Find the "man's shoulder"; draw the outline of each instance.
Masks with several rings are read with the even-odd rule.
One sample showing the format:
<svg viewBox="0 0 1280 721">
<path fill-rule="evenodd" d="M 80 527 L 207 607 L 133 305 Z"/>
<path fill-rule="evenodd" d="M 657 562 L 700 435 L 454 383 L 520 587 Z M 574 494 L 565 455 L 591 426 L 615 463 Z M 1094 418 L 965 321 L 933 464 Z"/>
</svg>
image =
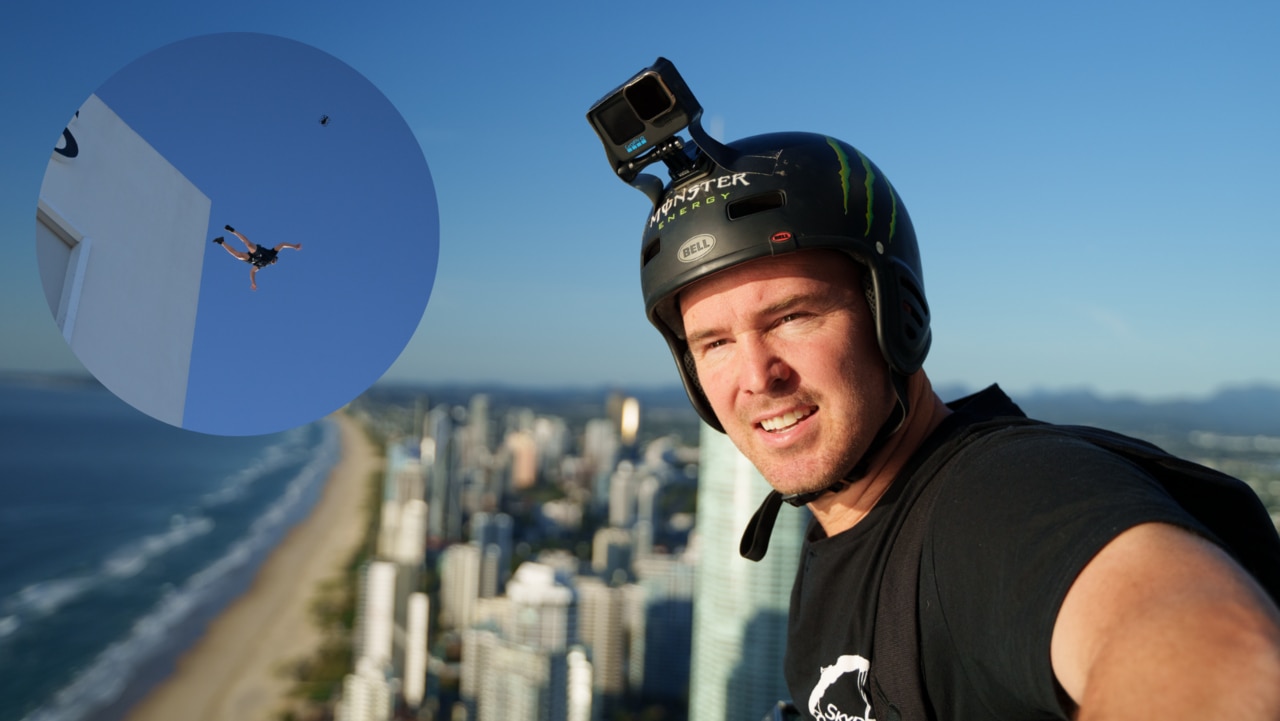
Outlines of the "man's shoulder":
<svg viewBox="0 0 1280 721">
<path fill-rule="evenodd" d="M 1031 418 L 996 384 L 947 404 L 954 413 L 947 420 L 948 426 L 940 428 L 934 443 L 923 450 L 927 454 L 941 453 L 953 468 L 967 468 L 967 464 L 976 464 L 998 472 L 1010 464 L 1016 467 L 1052 470 L 1060 467 L 1066 460 L 1080 456 L 1121 461 L 1119 468 L 1130 468 L 1134 458 L 1172 457 L 1148 442 L 1101 428 L 1055 424 Z"/>
</svg>

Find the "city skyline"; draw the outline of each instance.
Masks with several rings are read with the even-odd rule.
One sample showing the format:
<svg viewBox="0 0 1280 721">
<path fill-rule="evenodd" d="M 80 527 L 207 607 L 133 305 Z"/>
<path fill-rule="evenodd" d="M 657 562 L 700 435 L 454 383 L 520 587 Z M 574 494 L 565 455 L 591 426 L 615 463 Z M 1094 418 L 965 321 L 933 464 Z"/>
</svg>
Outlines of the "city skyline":
<svg viewBox="0 0 1280 721">
<path fill-rule="evenodd" d="M 936 337 L 926 367 L 936 383 L 979 387 L 997 381 L 1010 390 L 1082 388 L 1154 399 L 1204 395 L 1222 387 L 1280 383 L 1280 335 L 1273 330 L 1280 292 L 1269 279 L 1280 258 L 1268 211 L 1280 183 L 1268 170 L 1280 161 L 1280 144 L 1271 131 L 1280 101 L 1264 90 L 1280 69 L 1280 54 L 1272 40 L 1280 9 L 1257 1 L 1212 8 L 1181 2 L 1154 12 L 1138 3 L 1031 6 L 1007 1 L 960 9 L 940 3 L 832 8 L 814 4 L 762 15 L 753 5 L 709 6 L 694 20 L 668 32 L 661 17 L 641 18 L 626 32 L 612 10 L 578 2 L 551 10 L 518 5 L 501 11 L 395 3 L 377 8 L 229 4 L 179 9 L 147 0 L 120 9 L 80 3 L 53 18 L 35 2 L 11 3 L 4 11 L 0 97 L 8 108 L 0 184 L 0 229 L 9 261 L 0 272 L 0 371 L 78 369 L 52 323 L 34 269 L 34 212 L 41 174 L 62 128 L 84 98 L 131 61 L 177 40 L 231 30 L 278 35 L 329 53 L 368 79 L 403 115 L 432 170 L 440 207 L 440 263 L 428 307 L 405 351 L 382 378 L 388 382 L 667 386 L 679 382 L 665 345 L 643 318 L 635 263 L 647 201 L 613 178 L 584 116 L 588 106 L 660 55 L 672 58 L 704 106 L 708 130 L 724 140 L 783 129 L 828 132 L 857 145 L 889 175 L 909 208 L 920 239 Z M 224 109 L 197 101 L 193 113 L 217 113 Z M 58 43 L 42 31 L 56 21 Z"/>
<path fill-rule="evenodd" d="M 439 613 L 459 629 L 480 622 L 499 625 L 534 614 L 549 625 L 533 628 L 565 634 L 551 657 L 528 654 L 493 636 L 474 661 L 502 649 L 505 662 L 533 674 L 525 678 L 538 697 L 501 697 L 493 683 L 464 686 L 460 697 L 481 704 L 541 703 L 563 688 L 570 695 L 567 717 L 573 720 L 574 690 L 590 686 L 593 708 L 608 708 L 620 678 L 618 660 L 627 655 L 626 687 L 669 699 L 680 692 L 680 679 L 710 670 L 710 689 L 727 687 L 730 702 L 697 692 L 709 682 L 693 681 L 691 718 L 718 718 L 722 708 L 733 718 L 783 693 L 768 687 L 769 664 L 752 664 L 722 652 L 746 634 L 756 660 L 776 654 L 791 571 L 754 566 L 734 556 L 742 526 L 768 486 L 723 436 L 704 427 L 697 448 L 675 438 L 640 406 L 640 431 L 632 445 L 628 410 L 635 400 L 616 395 L 549 407 L 497 397 L 435 398 L 406 393 L 360 400 L 349 412 L 387 443 L 373 478 L 383 500 L 374 529 L 360 522 L 377 555 L 363 584 L 375 594 L 356 605 L 365 620 L 357 622 L 355 672 L 345 684 L 344 698 L 381 715 L 401 692 L 409 705 L 450 704 L 454 697 L 421 683 L 425 668 L 445 680 L 451 672 L 425 657 L 425 645 L 446 665 L 453 664 L 453 642 L 426 628 L 431 602 L 413 591 L 435 566 L 440 583 Z M 1238 467 L 1243 476 L 1253 478 L 1274 515 L 1280 497 L 1280 481 L 1275 481 L 1276 438 L 1256 434 L 1233 436 L 1207 430 L 1174 435 L 1195 454 Z M 795 564 L 803 513 L 787 508 L 780 517 L 766 563 Z M 19 386 L 18 391 L 63 400 L 24 404 L 55 415 L 72 395 L 116 408 L 124 405 L 98 389 L 33 389 Z M 146 540 L 147 555 L 163 562 L 191 536 L 211 531 L 216 524 L 198 519 L 173 525 L 162 545 Z M 124 413 L 113 423 L 95 411 L 78 415 L 80 425 L 99 424 L 130 436 L 147 429 L 138 413 Z M 246 440 L 201 436 L 153 423 L 186 445 L 169 451 L 184 458 L 192 447 Z M 503 595 L 503 570 L 518 566 L 512 560 L 535 563 L 526 573 L 544 579 Z M 156 459 L 168 443 L 122 442 L 116 452 Z M 578 599 L 568 608 L 535 603 L 557 588 L 574 589 Z M 698 468 L 699 515 L 670 511 L 683 507 L 694 468 Z M 509 678 L 507 671 L 469 667 L 464 649 L 460 673 L 466 678 Z M 18 403 L 10 399 L 10 421 L 21 430 L 32 424 L 17 413 Z M 0 629 L 12 634 L 28 620 L 0 619 Z M 697 638 L 706 637 L 714 658 L 700 661 Z M 618 649 L 619 609 L 630 647 Z M 235 487 L 203 493 L 210 499 L 234 496 Z M 643 621 L 635 611 L 640 594 L 650 599 Z M 597 595 L 604 582 L 628 591 Z M 590 515 L 610 525 L 591 534 Z M 1171 419 L 1157 414 L 1153 427 L 1166 430 Z M 102 568 L 134 574 L 113 560 Z M 150 447 L 146 454 L 133 454 L 129 443 Z M 185 483 L 162 483 L 168 491 L 181 491 Z M 46 527 L 34 513 L 31 529 Z M 576 651 L 572 628 L 586 651 Z M 256 473 L 263 464 L 256 460 L 246 467 Z M 748 698 L 746 687 L 764 695 Z M 763 650 L 769 637 L 775 650 Z"/>
</svg>

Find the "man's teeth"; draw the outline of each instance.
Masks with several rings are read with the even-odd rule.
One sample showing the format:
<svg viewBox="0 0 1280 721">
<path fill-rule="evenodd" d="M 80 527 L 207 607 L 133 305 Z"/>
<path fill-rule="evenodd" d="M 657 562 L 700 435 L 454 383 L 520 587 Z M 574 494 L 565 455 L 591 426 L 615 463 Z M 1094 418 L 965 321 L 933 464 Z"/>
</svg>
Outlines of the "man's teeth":
<svg viewBox="0 0 1280 721">
<path fill-rule="evenodd" d="M 780 430 L 793 425 L 811 413 L 808 409 L 803 411 L 794 411 L 786 413 L 777 417 L 762 421 L 761 425 L 764 430 L 772 432 Z"/>
</svg>

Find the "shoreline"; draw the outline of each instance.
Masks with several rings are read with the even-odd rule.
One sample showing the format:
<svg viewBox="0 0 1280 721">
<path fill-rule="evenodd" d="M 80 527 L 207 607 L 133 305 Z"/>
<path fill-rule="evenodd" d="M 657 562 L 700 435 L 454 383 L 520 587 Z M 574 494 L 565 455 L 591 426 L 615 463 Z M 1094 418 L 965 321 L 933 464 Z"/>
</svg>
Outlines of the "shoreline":
<svg viewBox="0 0 1280 721">
<path fill-rule="evenodd" d="M 363 508 L 369 475 L 384 462 L 357 422 L 339 412 L 330 416 L 340 425 L 341 453 L 311 514 L 297 524 L 268 556 L 249 589 L 212 621 L 203 637 L 177 660 L 173 673 L 127 712 L 125 721 L 168 721 L 177 717 L 191 721 L 269 721 L 291 705 L 287 696 L 293 685 L 286 668 L 315 654 L 324 637 L 311 618 L 310 605 L 323 582 L 337 579 L 363 540 L 365 519 Z"/>
</svg>

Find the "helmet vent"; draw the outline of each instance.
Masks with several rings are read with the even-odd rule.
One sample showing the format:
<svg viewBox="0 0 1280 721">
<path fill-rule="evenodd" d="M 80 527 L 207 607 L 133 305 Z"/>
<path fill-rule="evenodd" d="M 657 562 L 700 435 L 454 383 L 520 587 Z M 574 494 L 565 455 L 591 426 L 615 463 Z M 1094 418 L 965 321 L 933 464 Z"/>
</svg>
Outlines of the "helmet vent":
<svg viewBox="0 0 1280 721">
<path fill-rule="evenodd" d="M 729 204 L 727 212 L 729 220 L 735 220 L 758 213 L 782 207 L 785 205 L 785 199 L 781 191 L 775 190 L 735 201 Z"/>
<path fill-rule="evenodd" d="M 921 291 L 915 284 L 905 277 L 899 276 L 899 285 L 903 295 L 902 309 L 907 320 L 904 324 L 904 332 L 908 338 L 914 341 L 919 337 L 919 330 L 928 326 L 927 318 L 928 312 L 927 304 Z"/>
<path fill-rule="evenodd" d="M 661 241 L 660 237 L 656 237 L 642 250 L 642 268 L 646 266 L 651 260 L 659 254 L 660 250 Z"/>
</svg>

